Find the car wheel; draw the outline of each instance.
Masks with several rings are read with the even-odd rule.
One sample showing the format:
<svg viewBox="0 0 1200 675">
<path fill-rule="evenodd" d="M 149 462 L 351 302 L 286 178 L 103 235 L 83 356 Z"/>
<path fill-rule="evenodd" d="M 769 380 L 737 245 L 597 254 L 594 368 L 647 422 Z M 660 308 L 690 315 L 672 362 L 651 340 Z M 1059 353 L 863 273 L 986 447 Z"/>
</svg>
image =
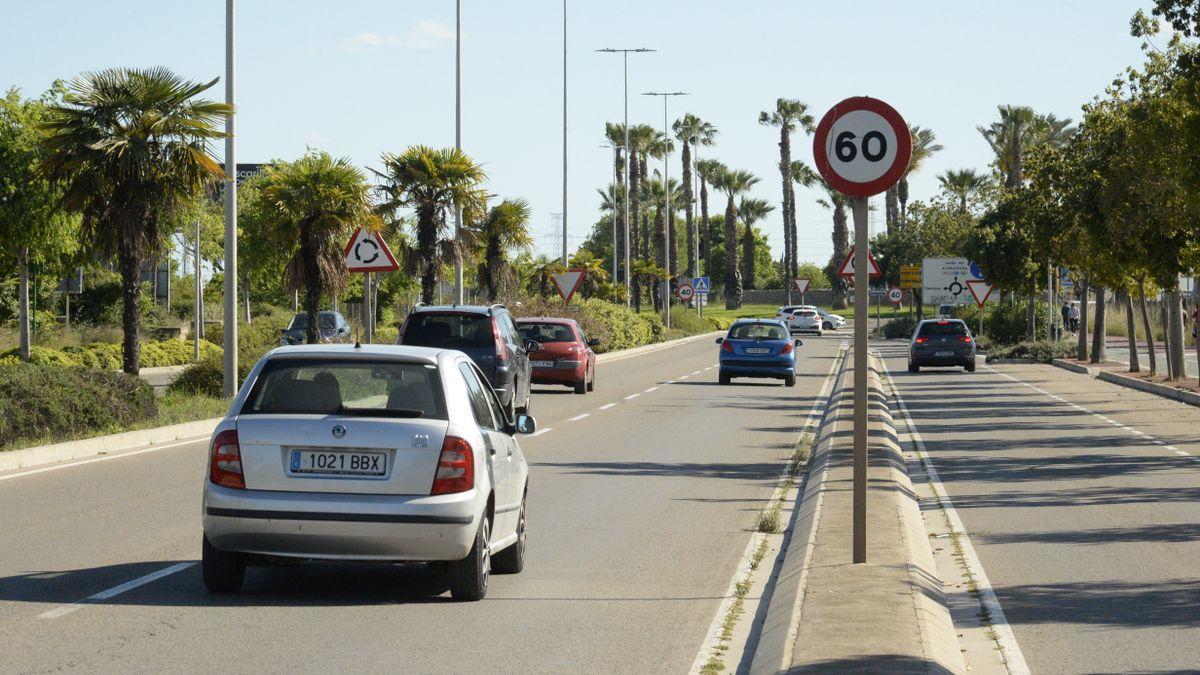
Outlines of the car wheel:
<svg viewBox="0 0 1200 675">
<path fill-rule="evenodd" d="M 908 372 L 913 373 L 919 373 L 921 367 L 909 361 L 908 368 Z"/>
<path fill-rule="evenodd" d="M 975 372 L 976 368 L 976 364 L 974 362 L 970 362 L 964 365 L 964 370 L 967 372 Z"/>
<path fill-rule="evenodd" d="M 723 372 L 719 372 L 719 383 L 722 385 L 727 385 L 731 383 L 731 376 Z"/>
<path fill-rule="evenodd" d="M 527 533 L 525 499 L 523 498 L 520 507 L 516 532 L 517 536 L 517 541 L 502 551 L 496 554 L 493 567 L 497 573 L 508 574 L 520 573 L 523 569 Z"/>
<path fill-rule="evenodd" d="M 589 392 L 595 390 L 595 374 L 593 370 L 592 376 L 587 382 L 587 389 Z"/>
<path fill-rule="evenodd" d="M 464 559 L 451 563 L 449 571 L 449 582 L 451 594 L 454 599 L 464 601 L 477 601 L 486 596 L 491 568 L 490 543 L 490 521 L 485 514 L 477 530 L 474 543 L 470 552 Z"/>
<path fill-rule="evenodd" d="M 832 330 L 835 328 L 834 327 L 831 322 L 824 322 L 823 325 L 824 330 Z"/>
<path fill-rule="evenodd" d="M 244 582 L 246 563 L 246 556 L 240 553 L 221 551 L 212 546 L 205 535 L 202 545 L 202 576 L 204 585 L 208 591 L 216 593 L 234 593 L 240 590 Z"/>
<path fill-rule="evenodd" d="M 585 378 L 574 383 L 573 388 L 575 394 L 580 395 L 586 394 L 587 390 L 587 382 Z"/>
<path fill-rule="evenodd" d="M 794 373 L 785 376 L 785 387 L 794 387 L 796 383 L 796 377 Z"/>
</svg>

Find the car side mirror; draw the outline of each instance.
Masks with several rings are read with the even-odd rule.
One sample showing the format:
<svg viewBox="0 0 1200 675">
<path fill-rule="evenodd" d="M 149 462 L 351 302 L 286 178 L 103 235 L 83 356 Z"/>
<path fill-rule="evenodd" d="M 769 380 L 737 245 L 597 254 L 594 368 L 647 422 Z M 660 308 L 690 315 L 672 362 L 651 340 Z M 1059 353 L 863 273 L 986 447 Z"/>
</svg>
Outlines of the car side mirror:
<svg viewBox="0 0 1200 675">
<path fill-rule="evenodd" d="M 601 344 L 601 340 L 596 338 L 588 339 L 586 345 L 593 347 Z"/>
<path fill-rule="evenodd" d="M 280 330 L 281 335 L 285 335 L 288 333 L 288 329 L 286 328 L 284 328 Z"/>
<path fill-rule="evenodd" d="M 715 343 L 717 344 L 721 344 L 724 342 L 724 338 L 723 337 L 719 337 L 715 339 Z"/>
<path fill-rule="evenodd" d="M 516 433 L 526 435 L 534 434 L 537 430 L 537 426 L 535 418 L 526 414 L 517 415 L 514 427 Z"/>
<path fill-rule="evenodd" d="M 803 346 L 803 344 L 804 344 L 802 339 L 797 338 L 794 342 L 794 346 L 797 347 Z"/>
<path fill-rule="evenodd" d="M 528 353 L 534 353 L 540 351 L 541 347 L 540 343 L 536 341 L 532 340 L 527 340 L 525 344 L 525 348 Z"/>
</svg>

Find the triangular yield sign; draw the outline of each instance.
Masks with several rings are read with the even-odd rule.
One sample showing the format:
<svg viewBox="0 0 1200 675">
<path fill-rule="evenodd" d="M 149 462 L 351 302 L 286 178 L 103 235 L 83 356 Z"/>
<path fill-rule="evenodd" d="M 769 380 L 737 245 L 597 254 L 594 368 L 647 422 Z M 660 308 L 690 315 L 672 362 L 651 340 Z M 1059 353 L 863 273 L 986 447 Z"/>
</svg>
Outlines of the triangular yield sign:
<svg viewBox="0 0 1200 675">
<path fill-rule="evenodd" d="M 810 284 L 810 279 L 794 279 L 794 284 L 798 292 L 803 295 L 806 291 Z"/>
<path fill-rule="evenodd" d="M 552 280 L 557 290 L 565 303 L 569 303 L 572 297 L 581 284 L 586 274 L 586 269 L 582 268 L 572 268 L 552 275 Z"/>
<path fill-rule="evenodd" d="M 853 281 L 855 274 L 855 268 L 854 263 L 856 250 L 856 246 L 852 246 L 846 258 L 839 268 L 837 274 L 841 277 Z M 874 258 L 872 253 L 868 249 L 868 275 L 870 279 L 875 279 L 881 277 L 881 272 L 877 262 Z"/>
<path fill-rule="evenodd" d="M 356 231 L 344 250 L 345 262 L 347 270 L 353 272 L 373 272 L 394 271 L 399 269 L 399 264 L 381 236 L 376 232 L 360 227 Z"/>
<path fill-rule="evenodd" d="M 992 285 L 984 280 L 969 280 L 965 283 L 977 303 L 978 306 L 982 308 L 988 299 L 993 289 Z"/>
</svg>

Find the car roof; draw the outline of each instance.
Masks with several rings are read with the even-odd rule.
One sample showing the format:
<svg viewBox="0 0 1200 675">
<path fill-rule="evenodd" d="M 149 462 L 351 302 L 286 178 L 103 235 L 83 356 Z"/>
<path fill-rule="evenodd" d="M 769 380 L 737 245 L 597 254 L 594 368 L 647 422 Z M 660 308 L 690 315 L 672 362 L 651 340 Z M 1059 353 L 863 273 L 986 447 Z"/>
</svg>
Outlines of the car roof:
<svg viewBox="0 0 1200 675">
<path fill-rule="evenodd" d="M 471 305 L 419 305 L 412 309 L 412 313 L 435 313 L 442 312 L 476 314 L 487 316 L 492 314 L 496 311 L 507 309 L 502 305 L 487 306 Z"/>
<path fill-rule="evenodd" d="M 777 319 L 753 318 L 739 318 L 734 321 L 733 325 L 758 324 L 765 324 L 782 325 L 781 321 Z"/>
<path fill-rule="evenodd" d="M 952 322 L 966 324 L 962 319 L 950 317 L 946 317 L 942 318 L 922 319 L 918 325 L 923 325 L 929 323 L 935 323 L 939 324 L 950 323 Z"/>
<path fill-rule="evenodd" d="M 435 364 L 439 359 L 459 353 L 451 349 L 397 345 L 368 344 L 362 345 L 340 344 L 303 344 L 277 347 L 266 355 L 271 358 L 310 356 L 324 356 L 340 358 L 362 357 L 366 358 L 377 357 L 399 358 L 412 361 L 419 361 Z"/>
<path fill-rule="evenodd" d="M 547 323 L 567 325 L 572 325 L 576 323 L 574 319 L 559 317 L 522 317 L 513 319 L 517 323 Z"/>
</svg>

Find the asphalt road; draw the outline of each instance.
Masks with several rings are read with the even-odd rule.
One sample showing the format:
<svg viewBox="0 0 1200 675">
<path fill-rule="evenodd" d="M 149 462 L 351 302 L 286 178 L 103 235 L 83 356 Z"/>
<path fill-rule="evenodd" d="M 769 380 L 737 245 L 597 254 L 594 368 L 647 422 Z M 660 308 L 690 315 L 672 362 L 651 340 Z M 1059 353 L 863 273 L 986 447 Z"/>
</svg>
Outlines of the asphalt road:
<svg viewBox="0 0 1200 675">
<path fill-rule="evenodd" d="M 454 603 L 439 580 L 422 566 L 308 565 L 250 569 L 243 594 L 211 597 L 199 580 L 200 492 L 205 468 L 206 442 L 0 480 L 0 671 L 295 671 L 682 672 L 691 667 L 750 536 L 756 514 L 766 502 L 830 365 L 841 337 L 806 338 L 795 389 L 774 381 L 740 381 L 726 388 L 716 384 L 716 346 L 705 340 L 599 365 L 596 392 L 580 397 L 563 388 L 539 388 L 532 408 L 543 433 L 520 440 L 531 464 L 529 551 L 524 573 L 493 578 L 488 598 L 479 603 Z M 127 590 L 122 587 L 153 573 L 163 576 Z"/>
<path fill-rule="evenodd" d="M 881 348 L 896 384 L 927 447 L 929 457 L 961 519 L 1031 670 L 1036 673 L 1119 672 L 1194 672 L 1200 661 L 1200 410 L 1047 366 L 981 366 L 974 375 L 951 369 L 906 373 L 903 347 L 893 344 Z"/>
</svg>

